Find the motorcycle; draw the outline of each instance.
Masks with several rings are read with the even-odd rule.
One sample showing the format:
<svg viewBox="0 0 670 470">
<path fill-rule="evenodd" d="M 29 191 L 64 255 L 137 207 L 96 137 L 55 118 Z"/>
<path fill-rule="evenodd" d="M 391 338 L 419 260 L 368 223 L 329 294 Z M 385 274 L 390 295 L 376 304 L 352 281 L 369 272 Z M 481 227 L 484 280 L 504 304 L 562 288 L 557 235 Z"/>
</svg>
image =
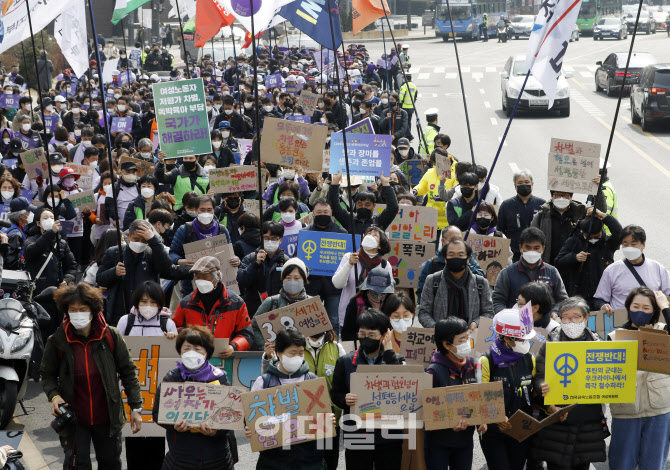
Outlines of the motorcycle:
<svg viewBox="0 0 670 470">
<path fill-rule="evenodd" d="M 506 25 L 504 26 L 497 26 L 497 32 L 498 42 L 501 42 L 506 43 L 508 39 L 508 26 Z"/>
</svg>

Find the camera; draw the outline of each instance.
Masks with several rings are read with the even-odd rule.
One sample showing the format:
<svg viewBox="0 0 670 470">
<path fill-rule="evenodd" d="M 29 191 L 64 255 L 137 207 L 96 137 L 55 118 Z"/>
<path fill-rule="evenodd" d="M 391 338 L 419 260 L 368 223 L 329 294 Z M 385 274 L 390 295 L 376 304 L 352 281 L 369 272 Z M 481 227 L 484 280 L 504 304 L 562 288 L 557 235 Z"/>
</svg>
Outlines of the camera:
<svg viewBox="0 0 670 470">
<path fill-rule="evenodd" d="M 64 430 L 67 425 L 75 421 L 75 415 L 73 410 L 69 406 L 61 405 L 60 404 L 59 409 L 62 414 L 54 418 L 51 423 L 51 427 L 58 433 L 60 433 Z"/>
</svg>

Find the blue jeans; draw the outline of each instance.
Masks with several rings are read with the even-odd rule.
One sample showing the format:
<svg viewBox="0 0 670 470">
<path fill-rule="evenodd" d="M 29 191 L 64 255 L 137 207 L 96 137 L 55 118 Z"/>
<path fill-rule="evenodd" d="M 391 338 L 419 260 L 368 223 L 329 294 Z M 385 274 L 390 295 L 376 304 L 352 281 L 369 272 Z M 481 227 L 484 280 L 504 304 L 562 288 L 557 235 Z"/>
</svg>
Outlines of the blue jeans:
<svg viewBox="0 0 670 470">
<path fill-rule="evenodd" d="M 339 307 L 340 295 L 331 295 L 327 296 L 321 296 L 322 301 L 327 312 L 334 331 L 337 337 L 339 338 L 339 332 L 340 328 L 339 323 L 339 316 L 338 311 Z"/>
<path fill-rule="evenodd" d="M 628 470 L 635 469 L 637 465 L 640 470 L 655 470 L 664 469 L 668 454 L 670 442 L 670 413 L 652 417 L 628 419 L 612 418 L 611 439 L 608 458 L 610 470 Z"/>
</svg>

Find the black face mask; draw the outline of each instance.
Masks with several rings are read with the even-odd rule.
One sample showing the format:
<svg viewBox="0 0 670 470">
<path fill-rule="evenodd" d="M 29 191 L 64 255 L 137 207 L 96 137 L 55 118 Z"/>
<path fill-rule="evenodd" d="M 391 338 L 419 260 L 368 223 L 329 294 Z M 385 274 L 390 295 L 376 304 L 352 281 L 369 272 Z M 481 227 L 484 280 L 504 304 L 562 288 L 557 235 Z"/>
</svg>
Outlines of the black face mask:
<svg viewBox="0 0 670 470">
<path fill-rule="evenodd" d="M 479 227 L 483 229 L 485 229 L 489 227 L 491 223 L 491 219 L 486 218 L 482 217 L 478 217 L 480 218 L 476 218 L 476 222 Z"/>
<path fill-rule="evenodd" d="M 397 103 L 392 102 L 390 103 L 389 104 L 389 105 L 391 109 L 395 109 L 397 107 Z"/>
<path fill-rule="evenodd" d="M 461 193 L 465 198 L 469 198 L 473 196 L 474 192 L 474 188 L 461 187 Z"/>
<path fill-rule="evenodd" d="M 237 198 L 226 199 L 226 206 L 231 209 L 235 209 L 239 207 L 240 205 L 240 200 L 241 199 Z"/>
<path fill-rule="evenodd" d="M 331 217 L 327 215 L 315 215 L 314 217 L 314 221 L 317 226 L 324 227 L 328 226 L 331 220 Z"/>
<path fill-rule="evenodd" d="M 197 162 L 183 162 L 183 165 L 186 170 L 191 171 L 195 170 Z"/>
<path fill-rule="evenodd" d="M 463 258 L 453 258 L 446 260 L 447 269 L 451 272 L 456 273 L 460 272 L 464 270 L 467 264 L 468 260 Z"/>
<path fill-rule="evenodd" d="M 362 207 L 358 209 L 357 208 L 356 213 L 361 220 L 365 220 L 369 219 L 372 215 L 372 211 L 370 209 L 363 207 Z"/>
<path fill-rule="evenodd" d="M 368 338 L 367 337 L 359 339 L 360 346 L 366 354 L 371 354 L 378 350 L 380 346 L 380 340 Z"/>
<path fill-rule="evenodd" d="M 121 147 L 126 149 L 130 149 L 131 147 L 131 142 L 127 141 L 129 142 L 121 142 Z"/>
<path fill-rule="evenodd" d="M 532 190 L 530 185 L 521 185 L 517 186 L 516 190 L 519 196 L 525 197 L 530 195 Z"/>
</svg>

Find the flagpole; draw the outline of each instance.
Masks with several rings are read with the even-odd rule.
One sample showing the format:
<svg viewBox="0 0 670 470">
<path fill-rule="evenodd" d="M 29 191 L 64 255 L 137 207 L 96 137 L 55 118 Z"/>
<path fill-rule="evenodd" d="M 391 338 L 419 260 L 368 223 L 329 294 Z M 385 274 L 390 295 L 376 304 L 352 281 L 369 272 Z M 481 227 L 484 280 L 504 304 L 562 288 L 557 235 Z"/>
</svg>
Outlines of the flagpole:
<svg viewBox="0 0 670 470">
<path fill-rule="evenodd" d="M 92 1 L 88 0 L 88 4 L 89 14 L 92 28 L 97 62 L 96 66 L 98 73 L 102 103 L 102 109 L 105 133 L 107 137 L 106 141 L 108 154 L 109 168 L 112 181 L 112 195 L 115 211 L 115 224 L 117 235 L 117 247 L 119 255 L 119 262 L 123 262 L 122 239 L 119 217 L 117 191 L 113 188 L 116 181 L 114 170 L 114 163 L 112 153 L 111 136 L 109 130 L 109 116 L 106 105 L 106 98 L 104 86 L 97 31 L 94 16 Z M 129 299 L 126 298 L 125 291 L 125 277 L 121 277 L 121 293 L 126 311 L 130 311 Z"/>
<path fill-rule="evenodd" d="M 385 68 L 386 76 L 386 83 L 387 87 L 386 92 L 387 92 L 387 96 L 390 96 L 390 91 L 389 73 L 386 46 L 385 39 L 384 24 L 385 23 L 381 22 L 382 30 L 383 41 L 384 55 Z"/>
<path fill-rule="evenodd" d="M 232 24 L 230 25 L 231 31 L 231 37 L 233 45 L 233 50 L 235 66 L 235 72 L 234 91 L 239 91 L 239 70 L 238 66 L 236 50 L 234 34 L 233 30 L 233 26 Z M 255 75 L 254 77 L 254 81 L 256 79 Z"/>
<path fill-rule="evenodd" d="M 28 68 L 27 63 L 24 46 L 23 41 L 21 43 L 24 62 L 24 66 L 27 73 Z M 27 86 L 28 93 L 32 104 L 32 95 L 30 86 Z M 33 116 L 31 112 L 29 115 L 31 120 L 31 125 L 33 122 Z"/>
<path fill-rule="evenodd" d="M 348 70 L 345 51 L 344 45 L 343 41 L 341 46 L 343 54 L 344 68 L 346 80 L 348 84 L 349 88 L 349 100 L 350 104 L 352 101 L 352 97 L 353 93 L 352 88 L 352 83 L 350 83 L 350 79 L 348 74 Z M 353 109 L 352 111 L 352 117 L 353 115 Z M 337 55 L 337 52 L 334 53 Z M 338 63 L 339 65 L 339 60 Z"/>
<path fill-rule="evenodd" d="M 127 65 L 130 65 L 129 57 L 126 42 L 126 34 L 125 28 L 124 21 L 127 16 L 127 15 L 121 19 L 122 34 L 124 47 L 124 50 L 126 54 L 126 59 Z M 127 84 L 131 83 L 130 82 L 130 72 L 129 67 L 126 67 Z"/>
<path fill-rule="evenodd" d="M 180 12 L 179 4 L 179 0 L 175 0 L 175 2 L 177 9 L 181 35 L 182 41 L 182 45 L 184 52 L 184 60 L 185 60 L 187 76 L 192 79 L 191 75 L 188 62 L 188 55 L 186 49 L 185 38 L 184 40 L 183 23 L 182 18 Z M 91 1 L 93 0 L 88 0 Z"/>
<path fill-rule="evenodd" d="M 301 38 L 302 32 L 300 29 L 299 36 L 299 41 L 298 48 L 300 51 L 301 43 Z"/>
<path fill-rule="evenodd" d="M 214 37 L 212 37 L 211 41 L 212 55 L 212 59 L 215 64 L 215 68 L 216 66 L 215 56 L 214 45 Z"/>
</svg>

